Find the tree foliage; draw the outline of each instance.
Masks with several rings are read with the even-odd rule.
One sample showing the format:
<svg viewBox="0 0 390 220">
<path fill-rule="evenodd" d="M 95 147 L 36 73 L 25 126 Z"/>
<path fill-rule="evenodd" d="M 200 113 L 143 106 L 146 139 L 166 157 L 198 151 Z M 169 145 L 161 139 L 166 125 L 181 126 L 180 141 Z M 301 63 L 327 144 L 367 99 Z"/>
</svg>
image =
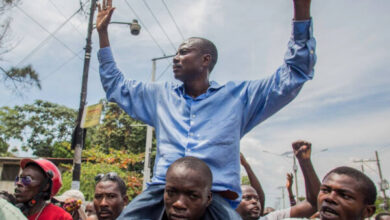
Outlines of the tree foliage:
<svg viewBox="0 0 390 220">
<path fill-rule="evenodd" d="M 124 150 L 120 150 L 110 149 L 108 154 L 102 152 L 92 147 L 91 149 L 83 151 L 83 156 L 87 161 L 82 163 L 80 185 L 80 189 L 84 194 L 86 200 L 92 200 L 93 198 L 95 186 L 95 176 L 101 173 L 105 174 L 109 172 L 116 172 L 125 182 L 127 186 L 127 194 L 131 200 L 142 191 L 142 175 L 139 169 L 143 162 L 144 154 L 134 154 Z M 69 170 L 62 174 L 63 182 L 63 186 L 60 191 L 60 194 L 71 188 L 72 176 L 71 166 L 68 166 Z"/>
<path fill-rule="evenodd" d="M 2 77 L 5 85 L 13 89 L 14 92 L 18 92 L 22 88 L 31 87 L 35 87 L 41 89 L 41 86 L 38 74 L 32 67 L 31 65 L 27 65 L 24 67 L 12 67 L 7 70 L 0 65 L 0 69 L 2 73 Z M 19 0 L 0 0 L 0 55 L 1 56 L 11 51 L 14 47 L 13 43 L 13 39 L 10 35 L 11 29 L 11 23 L 12 19 L 5 13 L 20 2 Z M 10 82 L 10 85 L 7 83 Z M 0 57 L 0 61 L 2 60 Z"/>
<path fill-rule="evenodd" d="M 29 104 L 21 106 L 15 106 L 14 108 L 4 107 L 0 108 L 0 136 L 3 140 L 8 141 L 12 139 L 18 140 L 22 142 L 22 149 L 26 150 L 31 149 L 34 155 L 42 157 L 53 157 L 53 154 L 55 146 L 61 146 L 60 143 L 65 141 L 69 142 L 75 121 L 76 115 L 76 111 L 67 107 L 41 100 L 37 100 L 33 104 Z"/>
<path fill-rule="evenodd" d="M 103 151 L 108 152 L 108 148 L 118 149 L 126 149 L 135 154 L 145 152 L 146 130 L 146 125 L 141 122 L 136 120 L 132 118 L 127 114 L 116 104 L 111 102 L 107 102 L 106 100 L 102 100 L 103 106 L 103 116 L 102 123 L 93 130 L 88 130 L 87 136 L 90 141 L 91 146 L 103 146 Z M 153 142 L 154 146 L 156 143 L 154 140 Z"/>
</svg>

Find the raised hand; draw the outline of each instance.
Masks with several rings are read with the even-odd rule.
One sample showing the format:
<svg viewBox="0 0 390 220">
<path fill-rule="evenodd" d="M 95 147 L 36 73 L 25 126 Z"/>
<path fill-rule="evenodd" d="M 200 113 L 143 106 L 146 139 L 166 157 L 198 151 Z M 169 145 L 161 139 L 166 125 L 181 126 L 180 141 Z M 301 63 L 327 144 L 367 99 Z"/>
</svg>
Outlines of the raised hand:
<svg viewBox="0 0 390 220">
<path fill-rule="evenodd" d="M 96 28 L 99 33 L 102 32 L 107 32 L 107 29 L 111 19 L 111 17 L 115 9 L 115 8 L 112 7 L 112 0 L 103 0 L 102 6 L 99 2 L 97 5 L 98 11 L 98 13 L 96 21 Z"/>
<path fill-rule="evenodd" d="M 287 179 L 286 186 L 288 189 L 292 187 L 293 181 L 293 174 L 291 173 L 287 173 Z"/>
<path fill-rule="evenodd" d="M 306 141 L 300 140 L 299 140 L 292 143 L 292 147 L 295 155 L 297 157 L 298 161 L 305 160 L 310 160 L 311 156 L 311 143 Z"/>
</svg>

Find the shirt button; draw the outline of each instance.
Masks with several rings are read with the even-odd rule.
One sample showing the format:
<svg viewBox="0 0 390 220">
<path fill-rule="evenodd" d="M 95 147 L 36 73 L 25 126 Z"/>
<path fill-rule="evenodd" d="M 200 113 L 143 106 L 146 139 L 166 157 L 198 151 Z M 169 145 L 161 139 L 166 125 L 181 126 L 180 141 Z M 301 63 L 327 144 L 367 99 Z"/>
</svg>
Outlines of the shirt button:
<svg viewBox="0 0 390 220">
<path fill-rule="evenodd" d="M 314 51 L 312 50 L 310 50 L 310 54 L 314 54 Z"/>
<path fill-rule="evenodd" d="M 195 123 L 192 121 L 191 120 L 190 125 L 193 125 Z"/>
<path fill-rule="evenodd" d="M 191 136 L 195 135 L 191 132 L 188 134 Z"/>
<path fill-rule="evenodd" d="M 190 152 L 191 150 L 192 149 L 187 149 L 187 152 Z"/>
<path fill-rule="evenodd" d="M 192 118 L 195 118 L 197 116 L 194 114 L 193 113 Z"/>
</svg>

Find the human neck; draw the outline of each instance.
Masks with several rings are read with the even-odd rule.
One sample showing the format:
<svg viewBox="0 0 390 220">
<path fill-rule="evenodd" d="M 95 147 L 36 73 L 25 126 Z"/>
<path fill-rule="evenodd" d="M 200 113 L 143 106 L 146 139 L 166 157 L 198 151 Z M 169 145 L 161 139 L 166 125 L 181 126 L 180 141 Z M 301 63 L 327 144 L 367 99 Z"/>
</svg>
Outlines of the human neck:
<svg viewBox="0 0 390 220">
<path fill-rule="evenodd" d="M 194 98 L 195 98 L 202 94 L 206 92 L 210 85 L 208 78 L 207 78 L 203 80 L 201 80 L 185 81 L 184 84 L 186 94 Z"/>
<path fill-rule="evenodd" d="M 39 200 L 29 211 L 27 216 L 29 216 L 39 213 L 43 208 L 46 204 L 47 203 L 43 200 Z"/>
</svg>

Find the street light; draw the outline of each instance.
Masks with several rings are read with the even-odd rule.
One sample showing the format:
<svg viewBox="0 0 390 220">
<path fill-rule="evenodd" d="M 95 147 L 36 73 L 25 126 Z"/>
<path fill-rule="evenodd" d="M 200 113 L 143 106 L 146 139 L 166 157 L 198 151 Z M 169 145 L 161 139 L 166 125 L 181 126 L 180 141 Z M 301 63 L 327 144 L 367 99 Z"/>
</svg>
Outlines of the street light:
<svg viewBox="0 0 390 220">
<path fill-rule="evenodd" d="M 133 19 L 133 21 L 131 22 L 116 22 L 114 21 L 109 23 L 112 24 L 124 24 L 129 25 L 130 29 L 130 32 L 131 34 L 136 36 L 137 35 L 140 33 L 141 28 L 140 24 L 139 24 L 137 19 Z"/>
</svg>

